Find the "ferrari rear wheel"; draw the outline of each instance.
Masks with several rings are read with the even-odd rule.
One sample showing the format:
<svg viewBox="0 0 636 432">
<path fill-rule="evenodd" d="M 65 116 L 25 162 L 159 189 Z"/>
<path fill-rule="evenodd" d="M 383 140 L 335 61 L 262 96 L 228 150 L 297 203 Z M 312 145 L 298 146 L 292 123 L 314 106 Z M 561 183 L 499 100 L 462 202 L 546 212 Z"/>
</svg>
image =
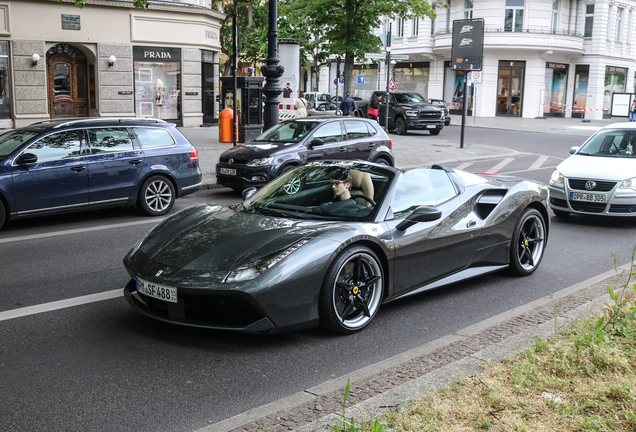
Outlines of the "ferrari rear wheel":
<svg viewBox="0 0 636 432">
<path fill-rule="evenodd" d="M 546 226 L 542 215 L 538 210 L 531 208 L 527 208 L 522 214 L 516 225 L 511 243 L 510 262 L 510 267 L 513 273 L 520 276 L 527 276 L 534 272 L 538 267 L 543 256 L 546 240 Z"/>
<path fill-rule="evenodd" d="M 343 334 L 350 334 L 360 331 L 370 323 L 379 309 L 382 300 L 383 284 L 383 273 L 378 257 L 366 247 L 354 246 L 342 252 L 334 261 L 329 268 L 320 293 L 319 305 L 320 319 L 320 325 L 327 330 Z"/>
</svg>

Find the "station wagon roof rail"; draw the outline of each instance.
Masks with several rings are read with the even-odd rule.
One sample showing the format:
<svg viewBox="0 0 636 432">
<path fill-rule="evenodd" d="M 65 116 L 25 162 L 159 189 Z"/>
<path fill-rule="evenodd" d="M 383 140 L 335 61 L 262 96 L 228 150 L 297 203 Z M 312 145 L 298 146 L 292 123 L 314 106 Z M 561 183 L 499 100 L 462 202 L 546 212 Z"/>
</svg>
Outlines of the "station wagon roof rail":
<svg viewBox="0 0 636 432">
<path fill-rule="evenodd" d="M 49 119 L 28 124 L 31 125 L 35 125 L 40 124 L 57 122 L 61 121 L 63 122 L 58 124 L 53 128 L 58 128 L 66 126 L 77 123 L 85 122 L 98 121 L 108 121 L 131 122 L 138 121 L 143 122 L 164 123 L 168 123 L 165 121 L 160 119 L 152 118 L 118 117 L 86 117 L 84 118 L 63 118 Z"/>
</svg>

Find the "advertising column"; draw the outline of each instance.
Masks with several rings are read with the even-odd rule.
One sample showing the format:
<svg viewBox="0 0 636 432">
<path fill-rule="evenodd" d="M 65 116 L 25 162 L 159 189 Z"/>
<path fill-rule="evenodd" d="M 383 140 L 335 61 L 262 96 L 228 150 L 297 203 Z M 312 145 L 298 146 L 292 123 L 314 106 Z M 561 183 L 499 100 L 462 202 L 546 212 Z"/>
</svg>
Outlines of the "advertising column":
<svg viewBox="0 0 636 432">
<path fill-rule="evenodd" d="M 137 117 L 150 117 L 181 122 L 181 48 L 149 47 L 134 46 L 133 52 L 135 87 L 135 112 Z"/>
</svg>

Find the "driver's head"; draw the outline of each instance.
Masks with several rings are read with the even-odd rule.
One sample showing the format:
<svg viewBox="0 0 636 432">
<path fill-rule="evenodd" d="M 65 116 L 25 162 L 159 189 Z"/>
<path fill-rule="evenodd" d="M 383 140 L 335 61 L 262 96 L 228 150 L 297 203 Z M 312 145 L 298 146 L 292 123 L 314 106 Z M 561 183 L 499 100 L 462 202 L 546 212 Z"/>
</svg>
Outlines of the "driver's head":
<svg viewBox="0 0 636 432">
<path fill-rule="evenodd" d="M 332 190 L 336 199 L 343 200 L 351 198 L 350 191 L 352 183 L 352 177 L 348 174 L 342 177 L 338 179 L 332 178 L 331 183 Z"/>
</svg>

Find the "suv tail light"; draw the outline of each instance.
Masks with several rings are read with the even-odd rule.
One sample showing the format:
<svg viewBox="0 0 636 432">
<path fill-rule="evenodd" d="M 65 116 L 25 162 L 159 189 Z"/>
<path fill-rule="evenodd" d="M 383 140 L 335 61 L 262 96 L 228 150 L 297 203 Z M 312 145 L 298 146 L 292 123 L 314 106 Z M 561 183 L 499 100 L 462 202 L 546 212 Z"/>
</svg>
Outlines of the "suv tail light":
<svg viewBox="0 0 636 432">
<path fill-rule="evenodd" d="M 388 143 L 389 141 L 389 148 L 392 149 L 392 141 L 389 137 Z"/>
<path fill-rule="evenodd" d="M 190 161 L 194 161 L 198 160 L 198 152 L 196 148 L 194 148 L 191 153 L 190 156 Z"/>
</svg>

